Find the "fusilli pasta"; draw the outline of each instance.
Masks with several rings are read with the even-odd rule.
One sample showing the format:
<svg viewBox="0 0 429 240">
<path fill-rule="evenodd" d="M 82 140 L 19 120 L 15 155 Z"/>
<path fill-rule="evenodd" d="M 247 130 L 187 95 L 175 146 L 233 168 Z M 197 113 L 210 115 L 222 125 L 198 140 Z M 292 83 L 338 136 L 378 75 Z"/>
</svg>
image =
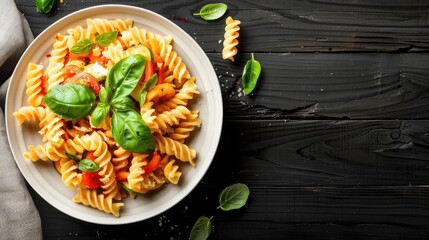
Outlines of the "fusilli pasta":
<svg viewBox="0 0 429 240">
<path fill-rule="evenodd" d="M 226 24 L 224 38 L 222 55 L 223 59 L 230 59 L 233 63 L 234 61 L 234 57 L 238 52 L 236 45 L 237 46 L 239 42 L 237 38 L 239 37 L 239 33 L 240 27 L 238 25 L 242 23 L 238 20 L 234 20 L 231 16 L 226 19 Z"/>
<path fill-rule="evenodd" d="M 103 19 L 95 18 L 85 20 L 86 25 L 68 29 L 66 34 L 56 34 L 46 70 L 43 65 L 32 63 L 28 65 L 26 92 L 29 106 L 24 106 L 13 113 L 19 126 L 27 121 L 37 122 L 42 143 L 35 146 L 28 146 L 28 151 L 23 153 L 24 158 L 34 161 L 52 161 L 65 186 L 76 192 L 74 202 L 95 208 L 118 217 L 124 204 L 124 198 L 128 196 L 134 197 L 156 189 L 167 183 L 178 184 L 182 174 L 176 161 L 189 163 L 195 167 L 198 153 L 188 145 L 187 140 L 196 127 L 200 127 L 201 121 L 198 117 L 198 110 L 192 109 L 189 103 L 199 93 L 195 78 L 191 75 L 182 59 L 174 49 L 171 37 L 151 32 L 133 25 L 133 21 L 129 19 Z M 146 57 L 146 64 L 152 64 L 154 72 L 158 73 L 159 83 L 147 91 L 146 101 L 139 107 L 138 100 L 131 93 L 130 98 L 137 114 L 149 128 L 154 140 L 155 150 L 149 153 L 137 153 L 124 149 L 115 139 L 112 127 L 112 114 L 107 114 L 98 126 L 92 125 L 91 114 L 79 119 L 69 119 L 49 108 L 49 101 L 44 102 L 48 92 L 57 86 L 72 83 L 84 84 L 93 90 L 97 100 L 101 98 L 98 91 L 103 85 L 108 71 L 119 61 L 134 54 L 139 54 Z M 96 41 L 96 36 L 115 31 L 121 33 L 107 46 L 96 46 L 87 54 L 75 54 L 70 51 L 72 47 L 84 40 Z M 95 170 L 89 170 L 81 166 L 87 161 L 96 166 Z M 140 87 L 149 79 L 142 77 Z M 144 55 L 148 48 L 152 56 Z M 89 184 L 88 175 L 93 182 Z"/>
</svg>

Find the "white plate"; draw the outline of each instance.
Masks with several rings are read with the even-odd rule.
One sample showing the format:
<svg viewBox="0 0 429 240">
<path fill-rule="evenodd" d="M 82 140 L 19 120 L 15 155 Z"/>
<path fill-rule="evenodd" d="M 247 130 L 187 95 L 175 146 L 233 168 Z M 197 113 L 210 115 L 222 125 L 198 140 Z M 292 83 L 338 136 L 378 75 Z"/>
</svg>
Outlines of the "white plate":
<svg viewBox="0 0 429 240">
<path fill-rule="evenodd" d="M 44 31 L 36 38 L 24 53 L 14 71 L 8 90 L 6 102 L 6 120 L 7 132 L 11 149 L 17 164 L 26 180 L 38 194 L 54 207 L 71 216 L 81 220 L 98 224 L 106 224 L 113 225 L 131 223 L 147 219 L 157 215 L 172 207 L 190 193 L 200 181 L 208 169 L 211 163 L 217 148 L 221 132 L 223 117 L 223 111 L 221 94 L 217 76 L 210 61 L 199 45 L 184 31 L 166 18 L 153 12 L 141 8 L 122 5 L 102 5 L 81 10 L 71 14 L 59 20 Z M 75 194 L 75 190 L 70 190 L 62 183 L 61 178 L 50 161 L 46 163 L 34 163 L 22 157 L 22 153 L 27 150 L 27 146 L 41 143 L 41 137 L 37 132 L 37 125 L 30 125 L 26 124 L 18 126 L 12 114 L 23 106 L 27 106 L 26 88 L 25 83 L 28 62 L 43 63 L 47 67 L 47 59 L 46 54 L 51 51 L 54 38 L 57 32 L 66 33 L 66 29 L 81 25 L 86 26 L 85 22 L 86 18 L 105 18 L 110 19 L 123 18 L 133 18 L 135 26 L 165 35 L 173 36 L 173 47 L 186 64 L 191 74 L 196 77 L 198 87 L 200 95 L 196 104 L 193 108 L 199 109 L 202 122 L 201 128 L 197 130 L 195 136 L 189 145 L 197 151 L 197 166 L 193 167 L 190 165 L 183 168 L 183 172 L 179 185 L 170 184 L 155 193 L 133 199 L 129 197 L 124 200 L 125 206 L 121 208 L 121 215 L 118 219 L 112 215 L 71 201 Z"/>
</svg>

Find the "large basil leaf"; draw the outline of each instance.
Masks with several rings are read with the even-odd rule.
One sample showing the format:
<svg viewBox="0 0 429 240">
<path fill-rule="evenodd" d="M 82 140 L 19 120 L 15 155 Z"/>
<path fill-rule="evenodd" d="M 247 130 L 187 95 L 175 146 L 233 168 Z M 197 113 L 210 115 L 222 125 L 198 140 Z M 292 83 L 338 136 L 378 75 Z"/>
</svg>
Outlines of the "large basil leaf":
<svg viewBox="0 0 429 240">
<path fill-rule="evenodd" d="M 47 105 L 54 113 L 63 118 L 69 120 L 78 120 L 84 118 L 92 109 L 95 104 L 96 97 L 93 91 L 88 87 L 84 85 L 80 84 L 74 84 L 70 83 L 70 84 L 59 85 L 54 87 L 48 91 L 44 99 L 44 100 Z"/>
<path fill-rule="evenodd" d="M 150 130 L 142 119 L 141 115 L 133 110 L 129 110 L 127 111 L 115 111 L 112 118 L 112 133 L 114 138 L 119 145 L 124 149 L 132 152 L 141 153 L 150 153 L 154 151 L 155 147 L 155 142 Z"/>
<path fill-rule="evenodd" d="M 146 58 L 140 54 L 136 54 L 127 57 L 121 60 L 114 65 L 110 70 L 107 77 L 106 84 L 106 88 L 108 95 L 109 99 L 124 97 L 130 95 L 136 86 L 140 79 L 144 71 L 145 66 L 146 62 Z"/>
</svg>

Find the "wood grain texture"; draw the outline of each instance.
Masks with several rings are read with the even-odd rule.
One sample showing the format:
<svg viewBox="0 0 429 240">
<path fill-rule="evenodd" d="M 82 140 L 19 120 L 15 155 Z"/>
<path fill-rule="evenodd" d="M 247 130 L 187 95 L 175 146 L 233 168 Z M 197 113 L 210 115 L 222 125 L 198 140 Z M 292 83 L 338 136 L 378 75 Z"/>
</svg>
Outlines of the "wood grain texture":
<svg viewBox="0 0 429 240">
<path fill-rule="evenodd" d="M 345 1 L 333 1 L 269 0 L 259 1 L 255 0 L 239 1 L 228 0 L 224 2 L 229 6 L 227 14 L 242 21 L 241 27 L 240 50 L 247 52 L 329 52 L 348 51 L 394 52 L 427 51 L 429 44 L 429 31 L 427 18 L 429 3 L 425 1 L 378 1 L 374 4 L 371 0 Z M 205 2 L 194 0 L 166 1 L 95 1 L 65 0 L 63 4 L 57 4 L 54 12 L 49 20 L 50 23 L 78 9 L 101 4 L 124 4 L 143 7 L 156 12 L 173 21 L 187 32 L 208 52 L 220 52 L 218 40 L 223 39 L 224 19 L 212 22 L 207 22 L 191 15 L 203 6 Z M 34 11 L 33 1 L 23 0 L 16 0 L 19 8 L 24 14 L 30 23 L 34 34 L 38 35 L 47 25 L 47 20 Z"/>
<path fill-rule="evenodd" d="M 249 96 L 244 95 L 241 82 L 242 66 L 246 59 L 250 59 L 250 54 L 242 54 L 235 65 L 228 64 L 217 54 L 209 54 L 211 60 L 214 64 L 226 103 L 225 108 L 227 118 L 271 118 L 275 117 L 294 118 L 379 119 L 427 119 L 429 115 L 429 68 L 427 64 L 429 58 L 427 54 L 382 54 L 376 53 L 360 54 L 344 53 L 340 54 L 274 53 L 270 54 L 255 54 L 255 58 L 263 65 L 259 84 L 254 93 Z"/>
<path fill-rule="evenodd" d="M 118 226 L 109 226 L 86 223 L 64 215 L 40 200 L 36 202 L 41 214 L 42 222 L 44 229 L 44 239 L 131 239 L 137 235 L 141 239 L 187 239 L 194 222 L 200 215 L 213 216 L 212 222 L 213 228 L 210 239 L 286 239 L 284 237 L 304 239 L 335 239 L 345 237 L 355 239 L 423 239 L 429 237 L 428 228 L 428 205 L 429 189 L 425 187 L 352 187 L 259 187 L 249 184 L 251 194 L 247 205 L 240 210 L 228 212 L 216 211 L 217 199 L 210 191 L 215 192 L 219 184 L 212 180 L 211 184 L 203 183 L 178 205 L 164 213 L 142 222 Z"/>
<path fill-rule="evenodd" d="M 226 120 L 220 148 L 224 150 L 220 154 L 213 165 L 214 173 L 224 171 L 233 177 L 237 174 L 242 181 L 256 185 L 260 187 L 267 186 L 275 187 L 281 186 L 407 186 L 424 185 L 428 183 L 429 177 L 427 173 L 429 156 L 429 121 L 375 121 L 291 120 Z"/>
<path fill-rule="evenodd" d="M 117 3 L 142 7 L 156 12 L 169 19 L 187 32 L 204 50 L 213 64 L 220 84 L 224 106 L 224 119 L 222 136 L 214 161 L 201 183 L 176 206 L 164 213 L 142 222 L 119 226 L 107 226 L 88 223 L 74 219 L 53 208 L 30 189 L 42 217 L 44 239 L 131 239 L 137 228 L 142 239 L 187 239 L 193 224 L 200 215 L 213 216 L 213 229 L 210 239 L 425 239 L 429 236 L 429 161 L 429 54 L 428 1 L 372 0 L 343 1 L 339 0 L 262 0 L 224 1 L 229 7 L 227 14 L 242 21 L 239 50 L 235 64 L 221 59 L 224 19 L 208 22 L 193 16 L 207 1 L 188 0 L 160 1 L 65 0 L 63 4 L 56 3 L 54 12 L 48 16 L 36 13 L 33 0 L 16 0 L 17 5 L 29 22 L 34 34 L 38 34 L 59 18 L 80 9 L 101 4 Z M 223 188 L 238 181 L 247 184 L 252 192 L 244 209 L 228 212 L 217 211 L 218 195 Z M 254 93 L 246 97 L 242 91 L 241 78 L 244 65 L 252 51 L 262 65 L 262 76 Z"/>
</svg>

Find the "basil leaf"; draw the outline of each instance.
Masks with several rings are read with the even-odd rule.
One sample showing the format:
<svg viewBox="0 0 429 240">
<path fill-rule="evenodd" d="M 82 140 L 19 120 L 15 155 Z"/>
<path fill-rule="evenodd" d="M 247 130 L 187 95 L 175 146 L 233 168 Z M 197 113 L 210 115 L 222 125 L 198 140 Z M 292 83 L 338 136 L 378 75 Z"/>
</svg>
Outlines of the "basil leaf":
<svg viewBox="0 0 429 240">
<path fill-rule="evenodd" d="M 107 47 L 116 39 L 118 35 L 118 31 L 111 31 L 113 32 L 108 32 L 101 34 L 97 36 L 96 35 L 95 42 L 99 45 L 105 47 Z"/>
<path fill-rule="evenodd" d="M 147 91 L 142 89 L 140 92 L 139 97 L 139 104 L 140 108 L 143 108 L 143 104 L 144 105 L 147 93 Z"/>
<path fill-rule="evenodd" d="M 145 194 L 143 193 L 132 190 L 129 186 L 126 185 L 128 184 L 122 181 L 120 181 L 121 184 L 124 189 L 128 192 L 135 195 L 145 196 Z"/>
<path fill-rule="evenodd" d="M 129 97 L 122 97 L 118 98 L 114 98 L 112 101 L 112 106 L 115 111 L 121 111 L 134 110 L 135 108 L 135 102 Z"/>
<path fill-rule="evenodd" d="M 78 157 L 77 156 L 66 151 L 65 153 L 67 157 L 77 162 L 79 161 Z"/>
<path fill-rule="evenodd" d="M 100 169 L 100 166 L 95 162 L 91 160 L 85 159 L 81 159 L 83 160 L 79 161 L 77 166 L 79 170 L 83 171 L 84 172 L 94 172 Z"/>
<path fill-rule="evenodd" d="M 91 125 L 95 126 L 93 127 L 98 127 L 102 122 L 104 119 L 108 114 L 110 110 L 110 105 L 106 104 L 107 103 L 100 102 L 94 110 L 91 115 Z"/>
<path fill-rule="evenodd" d="M 106 89 L 103 87 L 101 87 L 99 92 L 99 96 L 100 102 L 105 103 L 107 104 L 108 102 L 108 98 Z"/>
<path fill-rule="evenodd" d="M 133 110 L 127 111 L 120 111 L 114 112 L 112 119 L 112 134 L 115 140 L 120 146 L 126 150 L 133 152 L 140 153 L 150 153 L 154 151 L 155 147 L 155 142 L 150 130 L 142 119 L 141 115 Z"/>
<path fill-rule="evenodd" d="M 242 81 L 244 93 L 248 95 L 249 94 L 253 91 L 256 86 L 259 77 L 261 72 L 261 64 L 257 61 L 254 58 L 253 52 L 252 54 L 252 59 L 247 61 L 247 62 L 243 71 Z"/>
<path fill-rule="evenodd" d="M 136 86 L 142 75 L 143 74 L 146 62 L 146 58 L 140 54 L 136 54 L 127 57 L 121 60 L 114 65 L 109 71 L 107 77 L 106 84 L 106 88 L 108 95 L 110 99 L 128 96 L 133 90 Z"/>
<path fill-rule="evenodd" d="M 53 0 L 35 0 L 35 3 L 37 12 L 45 14 L 49 13 L 51 10 L 55 1 Z"/>
<path fill-rule="evenodd" d="M 157 84 L 158 80 L 158 74 L 156 73 L 150 77 L 144 85 L 142 89 L 146 90 L 150 90 L 152 88 Z"/>
<path fill-rule="evenodd" d="M 221 208 L 222 210 L 227 211 L 231 210 L 238 209 L 245 205 L 247 201 L 250 191 L 248 187 L 244 184 L 240 183 L 236 183 L 222 190 L 219 197 L 219 204 L 220 204 L 217 208 Z"/>
<path fill-rule="evenodd" d="M 156 72 L 152 77 L 150 77 L 146 83 L 145 83 L 140 91 L 139 96 L 139 100 L 140 108 L 142 108 L 145 102 L 146 97 L 147 93 L 147 91 L 154 87 L 157 84 L 158 80 L 158 76 Z"/>
<path fill-rule="evenodd" d="M 84 85 L 80 84 L 76 84 L 70 83 L 71 84 L 58 85 L 50 89 L 45 96 L 44 100 L 47 105 L 54 113 L 63 118 L 69 120 L 78 120 L 84 118 L 88 114 L 89 114 L 95 104 L 95 99 L 96 97 L 93 91 L 88 87 Z"/>
<path fill-rule="evenodd" d="M 214 20 L 218 19 L 224 15 L 227 10 L 228 6 L 226 4 L 222 3 L 211 3 L 205 5 L 201 8 L 199 13 L 195 13 L 192 15 L 197 16 L 199 16 L 205 20 Z"/>
<path fill-rule="evenodd" d="M 211 225 L 211 221 L 212 217 L 210 218 L 209 218 L 205 216 L 200 216 L 202 217 L 199 217 L 193 226 L 192 229 L 190 233 L 189 240 L 203 240 L 208 239 L 209 236 L 211 232 L 212 227 Z"/>
<path fill-rule="evenodd" d="M 91 125 L 95 126 L 93 127 L 98 127 L 110 111 L 110 106 L 108 102 L 107 93 L 105 88 L 103 87 L 101 87 L 99 93 L 99 97 L 100 101 L 97 105 L 97 106 L 93 111 L 91 115 Z"/>
<path fill-rule="evenodd" d="M 88 39 L 83 39 L 75 44 L 75 45 L 71 47 L 70 52 L 74 54 L 85 54 L 89 53 L 93 50 L 94 46 L 94 44 L 92 40 Z"/>
</svg>

